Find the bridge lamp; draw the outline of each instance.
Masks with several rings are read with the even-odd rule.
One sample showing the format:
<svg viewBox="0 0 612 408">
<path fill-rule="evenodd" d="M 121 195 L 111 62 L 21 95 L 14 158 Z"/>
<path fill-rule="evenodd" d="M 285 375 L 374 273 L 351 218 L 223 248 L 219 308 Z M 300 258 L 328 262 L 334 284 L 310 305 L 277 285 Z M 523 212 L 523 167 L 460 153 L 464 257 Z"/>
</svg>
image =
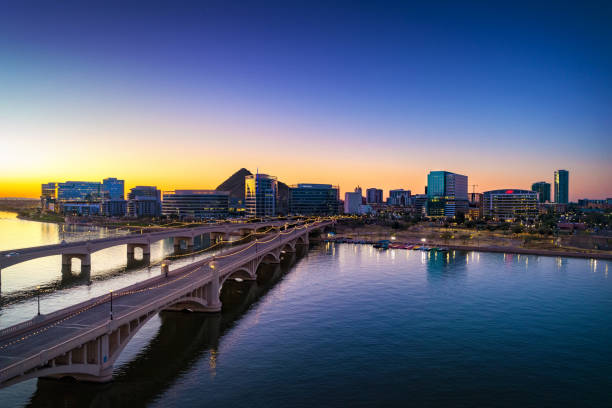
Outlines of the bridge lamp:
<svg viewBox="0 0 612 408">
<path fill-rule="evenodd" d="M 421 238 L 421 242 L 426 242 L 426 238 Z"/>
<path fill-rule="evenodd" d="M 36 287 L 37 291 L 37 296 L 38 312 L 38 316 L 40 316 L 40 286 L 38 286 Z"/>
</svg>

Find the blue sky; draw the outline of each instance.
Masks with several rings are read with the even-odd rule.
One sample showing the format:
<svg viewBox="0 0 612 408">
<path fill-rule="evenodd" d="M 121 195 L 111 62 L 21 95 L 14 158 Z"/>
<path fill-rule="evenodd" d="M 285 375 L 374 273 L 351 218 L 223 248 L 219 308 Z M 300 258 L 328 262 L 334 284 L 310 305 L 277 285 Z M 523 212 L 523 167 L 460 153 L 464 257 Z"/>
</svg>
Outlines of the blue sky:
<svg viewBox="0 0 612 408">
<path fill-rule="evenodd" d="M 22 187 L 25 192 L 49 177 L 79 178 L 112 175 L 124 177 L 128 184 L 146 183 L 168 186 L 213 187 L 238 167 L 261 168 L 289 182 L 340 182 L 343 192 L 355 186 L 422 189 L 427 171 L 441 169 L 467 174 L 481 189 L 529 187 L 532 181 L 551 181 L 554 169 L 567 167 L 571 173 L 571 198 L 612 196 L 611 178 L 594 182 L 592 173 L 612 174 L 612 74 L 612 6 L 603 2 L 557 2 L 492 4 L 488 2 L 442 2 L 428 5 L 403 2 L 340 2 L 331 4 L 308 2 L 23 2 L 0 5 L 0 89 L 5 96 L 0 101 L 0 133 L 9 145 L 2 182 L 12 186 L 0 196 Z M 181 162 L 163 173 L 147 171 L 149 156 L 181 157 Z M 117 154 L 105 144 L 130 148 L 145 145 L 145 155 Z M 84 163 L 81 152 L 100 148 L 100 157 Z M 15 160 L 32 152 L 32 145 L 41 149 L 32 161 Z M 50 162 L 43 157 L 51 151 L 59 160 Z M 192 152 L 206 152 L 207 161 Z"/>
</svg>

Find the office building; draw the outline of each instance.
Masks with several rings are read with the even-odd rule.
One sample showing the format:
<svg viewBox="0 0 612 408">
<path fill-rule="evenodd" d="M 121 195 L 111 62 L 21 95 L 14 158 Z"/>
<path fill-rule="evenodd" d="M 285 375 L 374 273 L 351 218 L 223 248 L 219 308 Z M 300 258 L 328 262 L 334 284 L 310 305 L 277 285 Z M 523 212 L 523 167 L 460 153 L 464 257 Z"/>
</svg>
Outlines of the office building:
<svg viewBox="0 0 612 408">
<path fill-rule="evenodd" d="M 161 195 L 161 191 L 154 186 L 138 186 L 131 189 L 128 195 L 127 212 L 129 216 L 138 218 L 145 217 L 160 217 L 162 213 Z"/>
<path fill-rule="evenodd" d="M 526 220 L 533 219 L 538 215 L 538 194 L 534 191 L 515 189 L 503 189 L 499 190 L 488 191 L 483 194 L 483 215 L 491 217 L 496 220 L 514 220 L 518 218 L 522 218 Z"/>
<path fill-rule="evenodd" d="M 162 215 L 174 218 L 199 220 L 209 218 L 223 218 L 227 216 L 229 211 L 229 192 L 225 191 L 209 190 L 177 190 L 173 191 L 163 191 Z"/>
<path fill-rule="evenodd" d="M 411 191 L 402 189 L 389 190 L 389 195 L 388 204 L 396 206 L 406 206 L 410 205 L 411 201 Z"/>
<path fill-rule="evenodd" d="M 334 215 L 338 213 L 339 203 L 339 187 L 328 184 L 305 184 L 290 185 L 289 192 L 289 213 L 299 215 Z"/>
<path fill-rule="evenodd" d="M 413 200 L 416 214 L 421 215 L 426 213 L 427 204 L 428 198 L 426 194 L 418 194 L 413 197 Z"/>
<path fill-rule="evenodd" d="M 550 183 L 541 181 L 532 184 L 531 190 L 538 193 L 538 201 L 541 203 L 551 202 L 551 187 Z"/>
<path fill-rule="evenodd" d="M 119 180 L 115 178 L 105 178 L 102 183 L 102 195 L 104 199 L 113 200 L 113 201 L 118 200 L 124 200 L 124 180 Z"/>
<path fill-rule="evenodd" d="M 428 174 L 427 195 L 427 215 L 433 217 L 454 217 L 457 212 L 468 212 L 468 180 L 467 176 L 445 171 L 432 171 Z"/>
<path fill-rule="evenodd" d="M 102 186 L 100 182 L 67 181 L 63 183 L 58 183 L 57 188 L 57 200 L 61 202 L 72 201 L 99 202 L 102 198 Z"/>
<path fill-rule="evenodd" d="M 558 170 L 554 172 L 554 197 L 555 203 L 562 204 L 567 204 L 569 201 L 569 172 L 566 170 Z"/>
<path fill-rule="evenodd" d="M 374 188 L 370 188 L 366 190 L 366 203 L 369 204 L 382 204 L 383 200 L 383 190 L 381 189 Z"/>
<path fill-rule="evenodd" d="M 246 213 L 250 216 L 258 217 L 273 216 L 277 215 L 278 185 L 277 178 L 266 174 L 261 174 L 257 174 L 245 176 L 245 201 Z"/>
<path fill-rule="evenodd" d="M 117 199 L 113 200 L 104 200 L 100 205 L 100 211 L 102 215 L 110 217 L 124 217 L 127 212 L 127 201 L 123 199 Z"/>
<path fill-rule="evenodd" d="M 358 214 L 362 203 L 362 197 L 361 192 L 346 192 L 344 202 L 344 214 Z"/>
<path fill-rule="evenodd" d="M 41 202 L 41 208 L 46 211 L 54 212 L 56 208 L 57 196 L 57 183 L 53 182 L 48 182 L 50 183 L 45 183 L 41 185 L 41 194 L 40 198 Z"/>
</svg>

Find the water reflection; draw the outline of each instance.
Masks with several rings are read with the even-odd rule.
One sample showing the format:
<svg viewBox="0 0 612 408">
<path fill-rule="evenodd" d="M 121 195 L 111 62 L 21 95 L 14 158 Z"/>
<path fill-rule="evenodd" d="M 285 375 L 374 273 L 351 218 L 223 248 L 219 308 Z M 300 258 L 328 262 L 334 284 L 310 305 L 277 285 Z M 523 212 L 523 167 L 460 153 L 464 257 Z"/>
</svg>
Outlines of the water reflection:
<svg viewBox="0 0 612 408">
<path fill-rule="evenodd" d="M 443 279 L 462 277 L 466 276 L 471 253 L 463 251 L 458 251 L 454 250 L 445 252 L 437 251 L 422 252 L 422 262 L 426 265 L 428 281 L 433 282 Z M 471 262 L 474 262 L 473 257 Z"/>
<path fill-rule="evenodd" d="M 78 383 L 46 379 L 38 379 L 36 389 L 27 406 L 32 407 L 46 407 L 50 406 L 73 407 L 89 406 L 104 407 L 145 406 L 167 391 L 169 387 L 178 382 L 197 382 L 198 378 L 188 378 L 189 373 L 194 365 L 203 359 L 208 362 L 211 377 L 215 377 L 219 354 L 218 349 L 220 338 L 232 328 L 248 309 L 271 289 L 305 254 L 305 250 L 300 248 L 296 253 L 285 253 L 280 264 L 260 265 L 256 281 L 226 281 L 221 293 L 223 308 L 221 314 L 211 314 L 180 312 L 161 312 L 159 316 L 160 326 L 152 339 L 137 354 L 135 358 L 115 369 L 114 382 L 107 384 Z"/>
</svg>

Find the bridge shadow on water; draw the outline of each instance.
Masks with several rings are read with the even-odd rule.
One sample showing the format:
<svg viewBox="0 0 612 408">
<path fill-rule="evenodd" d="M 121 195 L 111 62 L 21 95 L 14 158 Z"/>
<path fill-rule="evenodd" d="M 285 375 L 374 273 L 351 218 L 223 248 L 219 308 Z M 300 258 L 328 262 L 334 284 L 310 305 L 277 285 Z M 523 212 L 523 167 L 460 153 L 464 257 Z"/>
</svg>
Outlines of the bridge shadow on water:
<svg viewBox="0 0 612 408">
<path fill-rule="evenodd" d="M 106 384 L 82 383 L 66 380 L 38 379 L 37 388 L 26 407 L 128 407 L 132 408 L 146 406 L 161 395 L 202 359 L 206 358 L 213 371 L 216 353 L 218 345 L 226 332 L 240 321 L 245 312 L 281 280 L 302 258 L 306 252 L 305 248 L 298 247 L 297 253 L 284 253 L 280 264 L 261 265 L 257 272 L 258 277 L 256 281 L 243 281 L 229 280 L 224 283 L 221 293 L 223 308 L 222 313 L 212 314 L 164 311 L 160 313 L 161 324 L 156 334 L 138 353 L 132 360 L 115 369 L 113 382 Z"/>
</svg>

